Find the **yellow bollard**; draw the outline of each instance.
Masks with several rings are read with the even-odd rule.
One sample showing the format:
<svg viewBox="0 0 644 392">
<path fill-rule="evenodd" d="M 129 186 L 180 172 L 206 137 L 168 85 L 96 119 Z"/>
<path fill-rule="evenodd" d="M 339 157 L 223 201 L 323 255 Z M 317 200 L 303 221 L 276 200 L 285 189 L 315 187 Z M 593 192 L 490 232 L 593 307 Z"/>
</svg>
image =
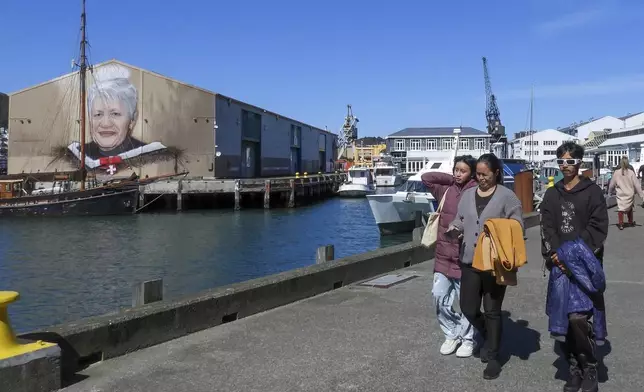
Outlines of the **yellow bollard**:
<svg viewBox="0 0 644 392">
<path fill-rule="evenodd" d="M 550 176 L 549 178 L 548 176 L 548 181 L 547 188 L 550 188 L 554 186 L 554 177 Z"/>
<path fill-rule="evenodd" d="M 16 301 L 19 297 L 19 293 L 12 291 L 0 291 L 0 360 L 54 346 L 56 344 L 39 341 L 27 344 L 19 344 L 17 341 L 9 320 L 7 309 L 8 305 Z"/>
</svg>

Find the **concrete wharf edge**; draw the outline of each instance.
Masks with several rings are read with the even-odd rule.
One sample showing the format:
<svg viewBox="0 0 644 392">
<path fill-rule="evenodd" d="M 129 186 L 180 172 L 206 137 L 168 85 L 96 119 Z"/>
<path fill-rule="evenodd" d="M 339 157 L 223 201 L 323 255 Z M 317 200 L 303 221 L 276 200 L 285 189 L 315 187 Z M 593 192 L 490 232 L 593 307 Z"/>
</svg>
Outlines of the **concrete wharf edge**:
<svg viewBox="0 0 644 392">
<path fill-rule="evenodd" d="M 182 299 L 163 301 L 104 315 L 87 318 L 20 335 L 23 340 L 41 340 L 57 343 L 61 350 L 61 366 L 64 379 L 68 379 L 91 363 L 120 356 L 228 322 L 282 306 L 386 273 L 430 260 L 434 255 L 434 249 L 423 247 L 413 242 L 401 244 L 277 274 L 208 290 Z M 539 213 L 529 213 L 524 216 L 525 229 L 539 225 Z"/>
</svg>

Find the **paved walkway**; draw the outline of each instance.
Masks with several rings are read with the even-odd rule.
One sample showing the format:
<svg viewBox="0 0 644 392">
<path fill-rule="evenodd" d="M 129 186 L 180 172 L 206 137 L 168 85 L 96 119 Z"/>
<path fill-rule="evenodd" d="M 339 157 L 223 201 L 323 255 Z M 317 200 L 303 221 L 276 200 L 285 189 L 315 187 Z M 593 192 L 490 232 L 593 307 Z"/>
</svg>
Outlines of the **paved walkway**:
<svg viewBox="0 0 644 392">
<path fill-rule="evenodd" d="M 483 364 L 476 358 L 460 359 L 453 356 L 443 357 L 438 352 L 442 339 L 430 300 L 432 262 L 428 262 L 406 269 L 419 273 L 419 277 L 387 289 L 351 286 L 208 330 L 95 365 L 85 371 L 86 379 L 69 387 L 64 391 L 151 391 L 158 392 L 173 391 L 207 392 L 218 391 L 387 391 L 443 391 L 447 392 L 490 391 L 561 391 L 565 372 L 563 363 L 553 352 L 553 342 L 548 335 L 544 304 L 546 283 L 539 252 L 538 228 L 529 229 L 529 265 L 521 269 L 519 286 L 508 290 L 504 308 L 509 312 L 504 331 L 503 355 L 507 363 L 500 378 L 491 382 L 482 379 Z M 644 227 L 628 228 L 621 232 L 613 224 L 610 228 L 605 264 L 609 281 L 607 294 L 609 343 L 605 348 L 605 366 L 601 370 L 601 391 L 643 391 L 644 329 Z M 638 207 L 635 219 L 644 224 L 644 211 Z M 611 219 L 617 212 L 610 210 Z"/>
</svg>

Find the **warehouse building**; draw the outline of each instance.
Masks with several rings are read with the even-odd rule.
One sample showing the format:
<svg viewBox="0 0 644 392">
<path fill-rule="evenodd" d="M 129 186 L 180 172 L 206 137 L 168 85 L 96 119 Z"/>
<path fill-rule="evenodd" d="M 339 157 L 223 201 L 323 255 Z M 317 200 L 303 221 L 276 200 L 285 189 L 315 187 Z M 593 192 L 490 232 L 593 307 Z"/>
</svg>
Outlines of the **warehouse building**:
<svg viewBox="0 0 644 392">
<path fill-rule="evenodd" d="M 386 137 L 387 149 L 402 171 L 409 174 L 416 173 L 422 169 L 428 161 L 448 160 L 454 152 L 455 130 L 459 131 L 459 142 L 458 151 L 459 155 L 467 154 L 477 157 L 489 151 L 490 147 L 489 139 L 491 136 L 485 132 L 471 127 L 428 127 L 424 128 L 405 128 Z"/>
<path fill-rule="evenodd" d="M 544 162 L 556 159 L 556 149 L 566 141 L 575 140 L 575 136 L 552 129 L 548 129 L 536 132 L 531 135 L 527 135 L 519 133 L 522 137 L 515 138 L 509 142 L 509 150 L 513 159 L 522 159 L 534 162 Z"/>
<path fill-rule="evenodd" d="M 85 147 L 87 168 L 98 170 L 97 176 L 120 178 L 135 173 L 142 177 L 189 171 L 188 178 L 248 178 L 292 175 L 296 172 L 332 172 L 337 148 L 337 135 L 270 111 L 115 60 L 93 66 L 87 80 L 87 118 Z M 72 73 L 9 95 L 9 146 L 8 169 L 10 174 L 75 170 L 79 166 L 80 147 L 79 94 L 79 74 Z"/>
</svg>

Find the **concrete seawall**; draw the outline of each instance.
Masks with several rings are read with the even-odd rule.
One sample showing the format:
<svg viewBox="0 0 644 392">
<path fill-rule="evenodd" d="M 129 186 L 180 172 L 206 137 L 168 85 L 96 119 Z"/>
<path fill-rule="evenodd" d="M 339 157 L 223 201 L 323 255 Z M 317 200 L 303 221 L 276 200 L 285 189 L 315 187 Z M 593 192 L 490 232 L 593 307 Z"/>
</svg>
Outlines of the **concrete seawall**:
<svg viewBox="0 0 644 392">
<path fill-rule="evenodd" d="M 21 335 L 21 339 L 50 341 L 58 344 L 62 351 L 63 374 L 69 375 L 91 363 L 118 356 L 192 333 L 326 292 L 384 273 L 426 261 L 433 257 L 433 251 L 410 242 L 394 246 L 261 278 L 221 287 L 180 299 L 159 302 L 124 310 L 120 312 L 88 318 Z"/>
<path fill-rule="evenodd" d="M 303 268 L 205 291 L 185 298 L 158 302 L 109 314 L 84 319 L 21 335 L 20 338 L 28 340 L 42 340 L 56 343 L 60 346 L 63 375 L 66 379 L 88 364 L 119 356 L 196 332 L 320 294 L 379 275 L 432 259 L 434 250 L 422 247 L 416 243 L 410 242 Z M 539 225 L 539 214 L 531 213 L 524 217 L 526 228 Z"/>
</svg>

